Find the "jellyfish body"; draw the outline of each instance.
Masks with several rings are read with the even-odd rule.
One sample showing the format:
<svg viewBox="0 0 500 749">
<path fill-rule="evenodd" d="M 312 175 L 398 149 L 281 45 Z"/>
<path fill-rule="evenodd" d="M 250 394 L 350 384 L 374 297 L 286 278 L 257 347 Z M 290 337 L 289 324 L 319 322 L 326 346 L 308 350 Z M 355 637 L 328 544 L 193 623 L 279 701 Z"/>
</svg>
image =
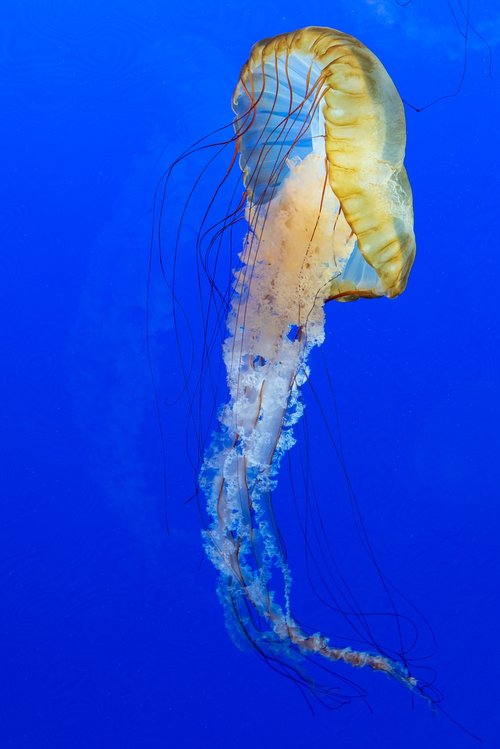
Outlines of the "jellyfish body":
<svg viewBox="0 0 500 749">
<path fill-rule="evenodd" d="M 312 655 L 382 671 L 413 688 L 415 681 L 404 666 L 382 654 L 339 647 L 322 634 L 307 632 L 294 619 L 290 602 L 291 575 L 276 533 L 271 498 L 283 454 L 294 444 L 293 428 L 304 410 L 299 391 L 309 376 L 308 354 L 324 340 L 324 304 L 329 300 L 349 301 L 364 297 L 395 297 L 404 290 L 415 252 L 411 190 L 403 163 L 405 144 L 405 123 L 402 102 L 388 74 L 375 56 L 355 38 L 327 28 L 308 28 L 258 43 L 244 66 L 233 99 L 235 137 L 245 186 L 248 230 L 235 276 L 223 353 L 230 398 L 219 414 L 220 427 L 205 458 L 199 482 L 206 495 L 210 525 L 204 536 L 207 554 L 219 572 L 219 594 L 234 628 L 259 649 L 281 659 Z"/>
</svg>

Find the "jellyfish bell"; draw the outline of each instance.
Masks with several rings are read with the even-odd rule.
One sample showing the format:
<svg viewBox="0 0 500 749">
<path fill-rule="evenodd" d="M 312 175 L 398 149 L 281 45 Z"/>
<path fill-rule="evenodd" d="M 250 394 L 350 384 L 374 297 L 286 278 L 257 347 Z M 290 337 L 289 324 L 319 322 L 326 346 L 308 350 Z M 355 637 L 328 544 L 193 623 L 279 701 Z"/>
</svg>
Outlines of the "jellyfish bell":
<svg viewBox="0 0 500 749">
<path fill-rule="evenodd" d="M 352 240 L 342 248 L 340 240 L 334 250 L 338 273 L 330 291 L 330 298 L 349 298 L 385 296 L 394 297 L 404 291 L 415 253 L 411 190 L 403 163 L 406 139 L 404 110 L 395 86 L 379 60 L 355 38 L 334 30 L 322 28 L 307 28 L 291 34 L 285 34 L 256 44 L 242 72 L 233 98 L 241 166 L 250 204 L 261 206 L 260 218 L 264 212 L 263 206 L 274 200 L 292 171 L 305 192 L 315 192 L 316 200 L 310 200 L 313 215 L 330 213 L 331 236 L 325 235 L 323 244 L 330 248 L 333 236 L 349 227 Z"/>
<path fill-rule="evenodd" d="M 231 199 L 226 218 L 211 225 L 219 259 L 222 239 L 244 217 L 247 230 L 228 294 L 218 309 L 217 326 L 223 310 L 228 310 L 222 349 L 229 397 L 218 413 L 218 426 L 204 455 L 198 483 L 206 498 L 208 522 L 204 535 L 205 551 L 219 573 L 218 591 L 233 633 L 251 643 L 261 655 L 281 664 L 311 657 L 381 671 L 415 690 L 416 682 L 404 663 L 381 652 L 342 647 L 322 633 L 308 631 L 293 615 L 290 595 L 292 578 L 279 538 L 271 502 L 282 458 L 295 442 L 294 427 L 304 411 L 300 391 L 309 376 L 309 353 L 325 340 L 325 302 L 399 296 L 405 288 L 415 253 L 411 190 L 403 163 L 406 139 L 403 106 L 393 83 L 379 60 L 357 39 L 332 29 L 311 27 L 256 43 L 242 71 L 233 96 L 234 138 L 213 144 L 219 150 L 233 143 L 243 175 L 244 201 Z M 230 168 L 209 204 L 212 208 L 229 174 Z M 206 209 L 199 238 L 209 233 Z M 301 671 L 300 684 L 312 686 L 310 678 Z"/>
</svg>

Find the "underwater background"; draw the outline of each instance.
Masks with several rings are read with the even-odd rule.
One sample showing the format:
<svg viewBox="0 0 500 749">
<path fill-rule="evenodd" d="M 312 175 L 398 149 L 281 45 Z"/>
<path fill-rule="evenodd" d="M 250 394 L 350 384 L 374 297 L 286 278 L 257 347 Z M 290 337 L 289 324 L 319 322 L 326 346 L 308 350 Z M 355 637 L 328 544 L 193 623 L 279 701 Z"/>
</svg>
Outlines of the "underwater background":
<svg viewBox="0 0 500 749">
<path fill-rule="evenodd" d="M 454 720 L 492 747 L 500 747 L 498 622 L 500 617 L 499 562 L 500 509 L 498 256 L 500 8 L 488 0 L 339 0 L 335 2 L 178 2 L 0 1 L 2 192 L 2 383 L 0 570 L 1 596 L 0 747 L 15 749 L 78 749 L 334 747 L 349 749 L 462 748 L 478 745 Z M 436 674 L 446 716 L 389 679 L 372 672 L 351 674 L 367 693 L 367 702 L 356 700 L 333 712 L 306 700 L 297 688 L 231 642 L 217 596 L 215 572 L 203 556 L 193 470 L 186 452 L 186 404 L 177 398 L 182 388 L 168 295 L 156 294 L 150 330 L 165 446 L 163 451 L 146 347 L 146 294 L 154 191 L 166 168 L 189 144 L 231 120 L 231 94 L 254 41 L 308 25 L 332 26 L 359 38 L 382 60 L 407 105 L 407 167 L 414 194 L 417 259 L 402 298 L 327 306 L 327 341 L 321 351 L 331 373 L 345 459 L 367 531 L 383 571 L 426 618 L 419 626 L 421 651 Z M 343 523 L 342 479 L 306 385 L 303 393 L 314 452 L 310 468 L 334 526 Z M 289 493 L 285 482 L 276 497 L 277 511 L 291 556 L 299 560 L 292 572 L 309 605 L 299 559 L 303 540 L 288 519 Z M 335 551 L 346 563 L 353 586 L 362 589 L 367 565 L 340 536 Z M 311 361 L 311 377 L 330 410 L 323 366 Z M 178 281 L 186 297 L 197 295 L 198 279 L 183 272 Z M 183 166 L 180 179 L 185 194 L 196 175 Z M 194 346 L 203 347 L 203 332 L 193 325 Z M 297 427 L 296 462 L 304 449 Z"/>
</svg>

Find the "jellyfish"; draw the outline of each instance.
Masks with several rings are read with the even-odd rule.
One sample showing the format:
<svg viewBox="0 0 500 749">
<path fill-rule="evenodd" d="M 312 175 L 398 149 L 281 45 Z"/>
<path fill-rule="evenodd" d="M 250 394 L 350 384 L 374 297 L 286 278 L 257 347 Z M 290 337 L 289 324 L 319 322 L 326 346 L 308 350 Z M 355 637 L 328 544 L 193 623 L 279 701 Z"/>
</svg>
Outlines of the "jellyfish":
<svg viewBox="0 0 500 749">
<path fill-rule="evenodd" d="M 292 574 L 281 545 L 271 502 L 283 457 L 295 443 L 294 428 L 305 410 L 300 391 L 310 376 L 309 355 L 325 338 L 325 306 L 328 301 L 348 302 L 363 298 L 396 297 L 404 291 L 415 254 L 412 195 L 404 163 L 406 137 L 403 104 L 391 79 L 378 58 L 354 37 L 330 28 L 310 27 L 257 42 L 243 68 L 232 99 L 234 135 L 225 143 L 216 140 L 215 146 L 231 144 L 243 175 L 244 196 L 216 226 L 219 239 L 243 214 L 247 229 L 230 286 L 222 354 L 226 372 L 227 400 L 218 411 L 218 426 L 205 450 L 198 483 L 205 498 L 208 520 L 203 535 L 205 551 L 218 573 L 218 593 L 225 610 L 229 628 L 273 663 L 290 663 L 295 675 L 298 661 L 315 658 L 326 664 L 338 662 L 382 672 L 414 690 L 417 683 L 405 664 L 380 652 L 341 646 L 324 633 L 307 630 L 294 616 L 291 600 Z"/>
<path fill-rule="evenodd" d="M 210 521 L 203 538 L 207 555 L 219 573 L 219 595 L 230 618 L 256 646 L 282 654 L 295 652 L 383 672 L 414 688 L 416 681 L 402 664 L 383 655 L 338 646 L 321 633 L 305 631 L 294 618 L 290 602 L 292 576 L 277 542 L 270 502 L 283 456 L 295 442 L 293 430 L 304 409 L 299 392 L 309 376 L 309 353 L 325 340 L 325 302 L 399 296 L 405 288 L 415 253 L 411 188 L 403 162 L 406 138 L 403 105 L 394 84 L 379 60 L 356 38 L 332 29 L 312 27 L 256 43 L 241 73 L 233 98 L 235 142 L 245 187 L 247 233 L 234 279 L 223 352 L 230 398 L 219 413 L 219 427 L 206 454 L 200 477 Z"/>
</svg>

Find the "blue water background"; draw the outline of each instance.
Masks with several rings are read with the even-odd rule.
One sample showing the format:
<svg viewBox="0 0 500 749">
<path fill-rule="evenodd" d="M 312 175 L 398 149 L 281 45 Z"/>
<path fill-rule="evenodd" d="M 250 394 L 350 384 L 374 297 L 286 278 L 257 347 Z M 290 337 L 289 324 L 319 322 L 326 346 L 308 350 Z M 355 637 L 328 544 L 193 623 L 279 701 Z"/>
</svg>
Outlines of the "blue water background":
<svg viewBox="0 0 500 749">
<path fill-rule="evenodd" d="M 445 0 L 305 2 L 145 2 L 1 1 L 0 8 L 2 195 L 2 386 L 0 567 L 1 605 L 0 746 L 12 749 L 185 749 L 249 749 L 333 747 L 352 749 L 466 748 L 476 744 L 464 733 L 401 687 L 374 673 L 359 675 L 373 711 L 356 702 L 334 713 L 317 707 L 314 718 L 298 690 L 230 641 L 215 590 L 215 572 L 203 559 L 198 516 L 194 504 L 184 504 L 193 487 L 184 451 L 185 420 L 179 407 L 161 412 L 167 435 L 169 537 L 165 528 L 161 446 L 145 348 L 145 295 L 153 191 L 166 166 L 192 141 L 230 119 L 230 96 L 242 64 L 255 40 L 306 25 L 330 25 L 357 36 L 383 60 L 404 99 L 419 107 L 457 89 L 467 46 L 466 73 L 459 94 L 418 113 L 407 108 L 408 139 L 407 164 L 414 192 L 418 254 L 407 291 L 399 300 L 329 306 L 327 357 L 333 374 L 347 462 L 369 533 L 384 570 L 428 617 L 438 645 L 432 660 L 448 712 L 484 739 L 484 746 L 499 747 L 499 459 L 498 172 L 500 13 L 495 2 L 471 0 L 470 21 L 492 50 L 466 24 L 458 2 L 451 2 L 460 30 Z M 172 321 L 167 311 L 155 319 L 155 366 L 160 372 L 162 404 L 180 375 L 171 351 Z M 330 486 L 327 449 L 314 474 L 319 486 Z M 196 285 L 192 278 L 180 277 L 185 292 Z"/>
</svg>

